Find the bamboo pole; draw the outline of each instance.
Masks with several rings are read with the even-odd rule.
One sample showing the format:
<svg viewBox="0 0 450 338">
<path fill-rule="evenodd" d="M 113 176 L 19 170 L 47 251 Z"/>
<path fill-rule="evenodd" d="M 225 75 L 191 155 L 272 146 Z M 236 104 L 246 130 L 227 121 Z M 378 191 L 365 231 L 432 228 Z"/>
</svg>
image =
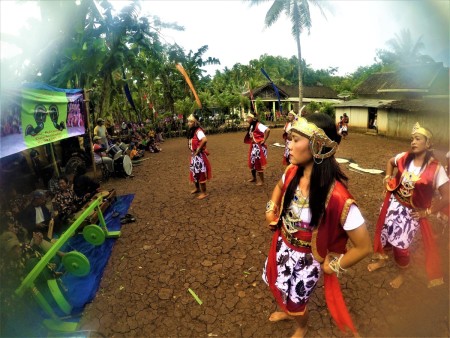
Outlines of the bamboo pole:
<svg viewBox="0 0 450 338">
<path fill-rule="evenodd" d="M 93 148 L 93 144 L 91 134 L 92 136 L 90 122 L 89 101 L 89 93 L 91 89 L 87 90 L 84 90 L 84 99 L 86 114 L 86 125 L 89 141 L 92 164 L 93 164 L 94 177 L 96 177 L 96 165 L 94 157 Z"/>
<path fill-rule="evenodd" d="M 56 172 L 56 177 L 59 177 L 60 174 L 58 166 L 55 158 L 53 142 L 49 144 L 51 160 L 52 160 L 52 164 L 54 169 L 55 174 Z"/>
</svg>

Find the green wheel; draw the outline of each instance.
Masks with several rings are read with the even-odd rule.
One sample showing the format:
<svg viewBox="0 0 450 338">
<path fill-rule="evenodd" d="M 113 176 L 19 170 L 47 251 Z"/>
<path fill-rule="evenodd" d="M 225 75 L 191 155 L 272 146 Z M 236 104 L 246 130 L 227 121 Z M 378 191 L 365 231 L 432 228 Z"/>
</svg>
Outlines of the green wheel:
<svg viewBox="0 0 450 338">
<path fill-rule="evenodd" d="M 90 271 L 90 263 L 86 256 L 82 253 L 75 251 L 67 253 L 63 256 L 62 261 L 63 265 L 68 272 L 74 275 L 79 277 L 86 276 Z"/>
<path fill-rule="evenodd" d="M 98 246 L 104 243 L 105 239 L 106 236 L 104 232 L 99 226 L 92 224 L 91 225 L 85 226 L 83 230 L 83 237 L 84 237 L 86 241 L 96 246 Z"/>
</svg>

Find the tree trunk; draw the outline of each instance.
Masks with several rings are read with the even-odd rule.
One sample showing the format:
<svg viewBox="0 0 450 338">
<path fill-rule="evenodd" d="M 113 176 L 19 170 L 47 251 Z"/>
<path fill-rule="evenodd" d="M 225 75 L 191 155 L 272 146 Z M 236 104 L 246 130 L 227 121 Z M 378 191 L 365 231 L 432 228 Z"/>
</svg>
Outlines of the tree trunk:
<svg viewBox="0 0 450 338">
<path fill-rule="evenodd" d="M 296 37 L 297 50 L 298 56 L 298 76 L 299 96 L 299 105 L 298 109 L 300 112 L 300 110 L 303 105 L 303 91 L 302 72 L 302 63 L 301 50 L 300 39 L 300 35 L 299 33 Z"/>
<path fill-rule="evenodd" d="M 112 79 L 111 74 L 107 73 L 109 74 L 105 74 L 102 87 L 102 96 L 100 100 L 100 105 L 97 118 L 102 117 L 106 114 L 103 112 L 105 112 L 109 110 L 110 101 L 110 97 L 112 89 L 111 87 L 112 85 Z"/>
</svg>

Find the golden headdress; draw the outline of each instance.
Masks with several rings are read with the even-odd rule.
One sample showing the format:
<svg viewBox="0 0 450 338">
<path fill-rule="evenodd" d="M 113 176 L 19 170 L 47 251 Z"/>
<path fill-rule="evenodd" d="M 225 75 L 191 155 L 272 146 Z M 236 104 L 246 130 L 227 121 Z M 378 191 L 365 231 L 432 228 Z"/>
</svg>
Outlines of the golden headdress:
<svg viewBox="0 0 450 338">
<path fill-rule="evenodd" d="M 255 115 L 251 113 L 249 113 L 248 112 L 247 117 L 255 118 Z"/>
<path fill-rule="evenodd" d="M 314 159 L 324 159 L 332 156 L 337 151 L 338 143 L 330 139 L 322 129 L 318 127 L 313 123 L 309 122 L 303 117 L 299 117 L 293 121 L 291 126 L 290 133 L 297 133 L 303 136 L 308 138 L 310 141 L 310 149 Z M 327 153 L 322 153 L 325 147 L 330 149 Z"/>
<path fill-rule="evenodd" d="M 428 130 L 420 126 L 420 125 L 417 121 L 416 123 L 413 127 L 412 132 L 411 134 L 413 135 L 417 133 L 422 135 L 426 137 L 427 139 L 431 139 L 432 137 L 432 133 Z"/>
<path fill-rule="evenodd" d="M 187 120 L 190 121 L 197 123 L 199 122 L 195 115 L 193 114 L 192 114 L 188 116 Z"/>
</svg>

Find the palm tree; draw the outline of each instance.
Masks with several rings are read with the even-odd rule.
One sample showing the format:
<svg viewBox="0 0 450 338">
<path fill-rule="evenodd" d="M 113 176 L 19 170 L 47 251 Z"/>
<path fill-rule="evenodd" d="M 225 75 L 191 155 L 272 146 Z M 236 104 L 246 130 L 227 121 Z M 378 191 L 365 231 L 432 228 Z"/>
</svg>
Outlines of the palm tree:
<svg viewBox="0 0 450 338">
<path fill-rule="evenodd" d="M 265 23 L 266 27 L 272 26 L 279 18 L 281 13 L 285 13 L 292 23 L 292 34 L 295 39 L 297 47 L 298 67 L 299 102 L 299 107 L 302 107 L 303 97 L 303 84 L 302 75 L 300 34 L 306 29 L 309 33 L 312 26 L 310 11 L 310 4 L 316 6 L 321 12 L 325 16 L 323 9 L 324 2 L 313 0 L 273 0 L 273 2 L 265 17 Z M 258 5 L 263 2 L 270 1 L 272 0 L 251 0 L 250 5 Z"/>
<path fill-rule="evenodd" d="M 381 59 L 382 63 L 387 66 L 392 65 L 396 66 L 405 65 L 410 65 L 420 63 L 424 63 L 435 62 L 430 56 L 421 54 L 425 47 L 421 35 L 415 42 L 413 39 L 409 29 L 404 29 L 399 34 L 395 34 L 395 37 L 387 41 L 386 44 L 389 48 L 389 50 L 379 50 L 377 53 L 378 58 Z"/>
</svg>

